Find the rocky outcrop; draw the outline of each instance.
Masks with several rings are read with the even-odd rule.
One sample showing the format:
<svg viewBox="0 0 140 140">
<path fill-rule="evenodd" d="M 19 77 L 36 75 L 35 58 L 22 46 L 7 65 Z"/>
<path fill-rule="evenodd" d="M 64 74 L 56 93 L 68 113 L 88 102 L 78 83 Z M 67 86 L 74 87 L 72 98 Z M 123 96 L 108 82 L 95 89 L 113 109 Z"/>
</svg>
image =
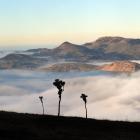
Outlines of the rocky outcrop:
<svg viewBox="0 0 140 140">
<path fill-rule="evenodd" d="M 117 61 L 110 64 L 106 64 L 98 67 L 97 69 L 100 70 L 105 71 L 120 72 L 131 72 L 129 73 L 134 72 L 140 70 L 140 64 L 128 61 Z"/>
</svg>

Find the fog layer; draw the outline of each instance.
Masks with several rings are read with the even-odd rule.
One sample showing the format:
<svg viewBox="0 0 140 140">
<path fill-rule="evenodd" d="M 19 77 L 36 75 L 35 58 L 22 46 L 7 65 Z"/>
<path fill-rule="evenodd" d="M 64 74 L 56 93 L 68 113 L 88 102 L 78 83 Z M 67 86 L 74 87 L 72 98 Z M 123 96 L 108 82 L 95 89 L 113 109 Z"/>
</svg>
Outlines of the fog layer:
<svg viewBox="0 0 140 140">
<path fill-rule="evenodd" d="M 85 117 L 84 102 L 81 100 L 80 95 L 82 93 L 88 94 L 88 101 L 87 105 L 88 111 L 88 117 L 93 118 L 101 119 L 122 120 L 136 121 L 140 121 L 140 73 L 135 73 L 129 76 L 124 74 L 116 76 L 116 75 L 101 74 L 101 75 L 92 73 L 88 74 L 80 74 L 76 76 L 76 74 L 69 73 L 61 75 L 56 74 L 52 75 L 53 74 L 47 75 L 43 74 L 37 75 L 31 72 L 24 72 L 24 74 L 16 71 L 15 76 L 13 71 L 12 75 L 14 75 L 13 80 L 9 80 L 1 79 L 1 83 L 0 90 L 0 102 L 1 110 L 15 111 L 19 112 L 42 113 L 41 105 L 38 97 L 42 95 L 44 97 L 45 113 L 50 114 L 57 115 L 58 99 L 57 89 L 51 84 L 55 78 L 60 78 L 66 81 L 65 91 L 62 95 L 61 110 L 61 115 L 74 116 L 80 116 Z M 19 76 L 21 78 L 16 78 Z"/>
</svg>

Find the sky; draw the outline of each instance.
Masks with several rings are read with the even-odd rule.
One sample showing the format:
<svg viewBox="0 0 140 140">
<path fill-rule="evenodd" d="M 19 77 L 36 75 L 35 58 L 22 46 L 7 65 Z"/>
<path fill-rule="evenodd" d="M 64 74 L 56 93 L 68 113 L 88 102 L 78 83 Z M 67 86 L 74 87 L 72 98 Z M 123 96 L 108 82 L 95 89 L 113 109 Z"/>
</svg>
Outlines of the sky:
<svg viewBox="0 0 140 140">
<path fill-rule="evenodd" d="M 106 36 L 119 36 L 135 38 L 140 38 L 140 17 L 139 19 L 140 11 L 140 0 L 0 0 L 0 47 L 7 46 L 17 46 L 21 47 L 26 46 L 40 46 L 44 45 L 49 46 L 58 45 L 65 41 L 69 41 L 73 43 L 80 44 L 87 42 L 93 41 L 99 37 Z"/>
</svg>

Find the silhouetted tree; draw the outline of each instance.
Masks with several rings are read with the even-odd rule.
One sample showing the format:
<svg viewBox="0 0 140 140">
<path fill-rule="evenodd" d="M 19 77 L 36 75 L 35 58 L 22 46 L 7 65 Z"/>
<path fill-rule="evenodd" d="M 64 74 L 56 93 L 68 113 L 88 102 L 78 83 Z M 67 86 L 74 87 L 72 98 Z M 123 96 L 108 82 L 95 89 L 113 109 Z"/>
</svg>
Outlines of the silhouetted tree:
<svg viewBox="0 0 140 140">
<path fill-rule="evenodd" d="M 44 114 L 44 107 L 43 100 L 43 96 L 39 96 L 39 98 L 41 102 L 43 111 L 43 116 Z"/>
<path fill-rule="evenodd" d="M 60 116 L 60 109 L 61 97 L 62 93 L 64 90 L 65 82 L 61 80 L 57 79 L 55 79 L 55 82 L 54 80 L 53 85 L 57 87 L 58 91 L 59 98 L 58 111 L 58 116 Z"/>
<path fill-rule="evenodd" d="M 80 96 L 83 100 L 85 103 L 86 116 L 87 119 L 87 108 L 86 104 L 87 102 L 87 98 L 88 96 L 84 94 L 80 94 L 82 95 Z"/>
</svg>

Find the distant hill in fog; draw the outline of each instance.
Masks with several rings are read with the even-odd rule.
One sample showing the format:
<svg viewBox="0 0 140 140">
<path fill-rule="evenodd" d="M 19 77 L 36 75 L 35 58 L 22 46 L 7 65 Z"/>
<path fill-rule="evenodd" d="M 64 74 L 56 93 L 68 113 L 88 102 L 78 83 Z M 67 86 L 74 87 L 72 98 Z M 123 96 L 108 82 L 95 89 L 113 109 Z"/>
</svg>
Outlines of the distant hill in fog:
<svg viewBox="0 0 140 140">
<path fill-rule="evenodd" d="M 47 60 L 42 59 L 40 58 L 36 58 L 29 55 L 21 54 L 8 54 L 8 55 L 0 59 L 0 69 L 34 69 L 44 64 L 46 64 Z"/>
<path fill-rule="evenodd" d="M 87 63 L 99 60 L 104 61 L 113 61 L 117 60 L 121 61 L 126 60 L 140 60 L 140 39 L 134 39 L 119 37 L 102 37 L 93 42 L 86 43 L 82 45 L 78 45 L 67 42 L 62 43 L 61 45 L 55 48 L 51 49 L 45 48 L 31 49 L 26 51 L 13 53 L 9 54 L 6 56 L 0 59 L 0 69 L 9 69 L 13 68 L 18 69 L 35 69 L 42 66 L 54 63 L 71 62 L 83 63 Z M 75 69 L 80 69 L 78 65 L 76 66 L 78 68 L 74 68 L 75 66 L 70 65 L 68 66 L 67 64 L 67 68 L 71 68 L 68 70 Z M 63 66 L 61 65 L 64 69 L 64 64 Z M 64 71 L 69 71 L 65 69 Z M 79 66 L 82 67 L 84 66 Z"/>
</svg>

